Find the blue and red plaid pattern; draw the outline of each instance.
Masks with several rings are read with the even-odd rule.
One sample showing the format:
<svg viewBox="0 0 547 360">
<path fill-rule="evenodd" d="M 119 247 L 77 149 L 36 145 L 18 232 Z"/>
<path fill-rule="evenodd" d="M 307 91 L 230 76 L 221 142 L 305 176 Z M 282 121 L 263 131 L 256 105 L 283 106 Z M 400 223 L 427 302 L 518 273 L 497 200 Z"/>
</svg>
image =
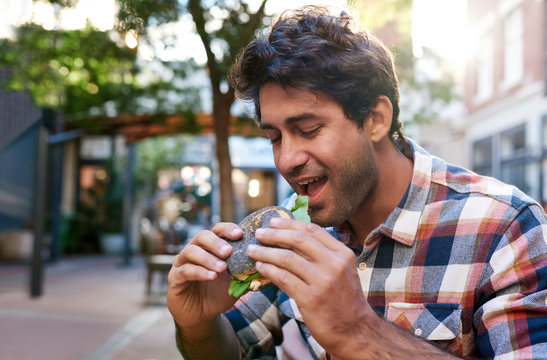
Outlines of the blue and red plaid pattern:
<svg viewBox="0 0 547 360">
<path fill-rule="evenodd" d="M 355 240 L 345 226 L 329 231 L 355 251 L 363 291 L 371 305 L 388 320 L 423 338 L 436 342 L 450 351 L 461 356 L 502 359 L 547 359 L 547 225 L 545 213 L 537 203 L 516 188 L 447 163 L 430 154 L 410 140 L 414 155 L 414 167 L 412 180 L 403 199 L 385 221 L 362 242 Z M 282 325 L 291 318 L 295 319 L 314 359 L 325 359 L 328 355 L 310 335 L 301 317 L 295 302 L 279 289 L 271 287 L 261 292 L 248 294 L 227 314 L 240 340 L 245 355 L 249 358 L 275 359 L 275 346 L 282 342 Z"/>
</svg>

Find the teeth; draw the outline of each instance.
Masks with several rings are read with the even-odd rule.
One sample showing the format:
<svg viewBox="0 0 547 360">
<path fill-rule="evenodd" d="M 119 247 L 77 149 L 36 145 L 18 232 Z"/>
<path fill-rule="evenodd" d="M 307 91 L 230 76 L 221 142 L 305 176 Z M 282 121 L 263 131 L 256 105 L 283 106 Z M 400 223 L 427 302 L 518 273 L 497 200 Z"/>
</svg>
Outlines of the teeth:
<svg viewBox="0 0 547 360">
<path fill-rule="evenodd" d="M 310 179 L 303 182 L 299 182 L 296 184 L 303 186 L 308 185 L 308 184 L 318 180 L 320 178 L 318 177 L 316 178 Z"/>
</svg>

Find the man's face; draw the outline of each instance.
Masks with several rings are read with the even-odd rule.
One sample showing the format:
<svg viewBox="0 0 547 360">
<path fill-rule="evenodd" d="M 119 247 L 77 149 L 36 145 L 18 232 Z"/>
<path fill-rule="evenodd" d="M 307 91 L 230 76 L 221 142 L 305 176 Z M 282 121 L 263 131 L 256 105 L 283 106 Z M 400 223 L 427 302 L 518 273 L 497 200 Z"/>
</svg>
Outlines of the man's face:
<svg viewBox="0 0 547 360">
<path fill-rule="evenodd" d="M 357 128 L 356 124 L 345 116 L 341 105 L 325 95 L 292 88 L 286 89 L 277 84 L 268 83 L 260 90 L 261 127 L 271 140 L 276 167 L 296 192 L 310 197 L 310 207 L 309 212 L 313 222 L 323 226 L 339 225 L 351 217 L 374 191 L 377 183 L 378 173 L 371 142 L 365 130 Z"/>
</svg>

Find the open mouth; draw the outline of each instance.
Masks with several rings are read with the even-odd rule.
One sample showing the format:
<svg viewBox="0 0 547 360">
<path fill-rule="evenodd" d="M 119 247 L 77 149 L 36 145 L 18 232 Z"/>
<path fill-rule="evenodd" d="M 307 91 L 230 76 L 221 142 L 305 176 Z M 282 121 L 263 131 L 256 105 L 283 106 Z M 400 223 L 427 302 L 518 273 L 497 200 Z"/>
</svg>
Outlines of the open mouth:
<svg viewBox="0 0 547 360">
<path fill-rule="evenodd" d="M 312 198 L 320 193 L 327 180 L 327 176 L 322 176 L 320 177 L 312 178 L 301 182 L 297 182 L 299 189 L 299 194 L 306 195 Z"/>
</svg>

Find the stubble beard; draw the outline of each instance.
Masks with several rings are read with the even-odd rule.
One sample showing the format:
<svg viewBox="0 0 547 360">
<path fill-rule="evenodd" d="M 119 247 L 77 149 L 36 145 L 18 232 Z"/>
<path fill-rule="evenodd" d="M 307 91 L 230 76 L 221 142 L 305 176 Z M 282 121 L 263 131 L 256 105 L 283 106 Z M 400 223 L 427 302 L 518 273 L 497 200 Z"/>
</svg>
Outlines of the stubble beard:
<svg viewBox="0 0 547 360">
<path fill-rule="evenodd" d="M 329 171 L 328 183 L 334 196 L 330 203 L 323 203 L 311 206 L 309 210 L 310 216 L 313 222 L 323 227 L 334 226 L 338 226 L 347 221 L 358 209 L 361 205 L 369 200 L 374 194 L 378 184 L 378 169 L 371 152 L 362 157 L 362 161 L 346 161 L 343 166 L 339 167 L 336 176 Z"/>
</svg>

